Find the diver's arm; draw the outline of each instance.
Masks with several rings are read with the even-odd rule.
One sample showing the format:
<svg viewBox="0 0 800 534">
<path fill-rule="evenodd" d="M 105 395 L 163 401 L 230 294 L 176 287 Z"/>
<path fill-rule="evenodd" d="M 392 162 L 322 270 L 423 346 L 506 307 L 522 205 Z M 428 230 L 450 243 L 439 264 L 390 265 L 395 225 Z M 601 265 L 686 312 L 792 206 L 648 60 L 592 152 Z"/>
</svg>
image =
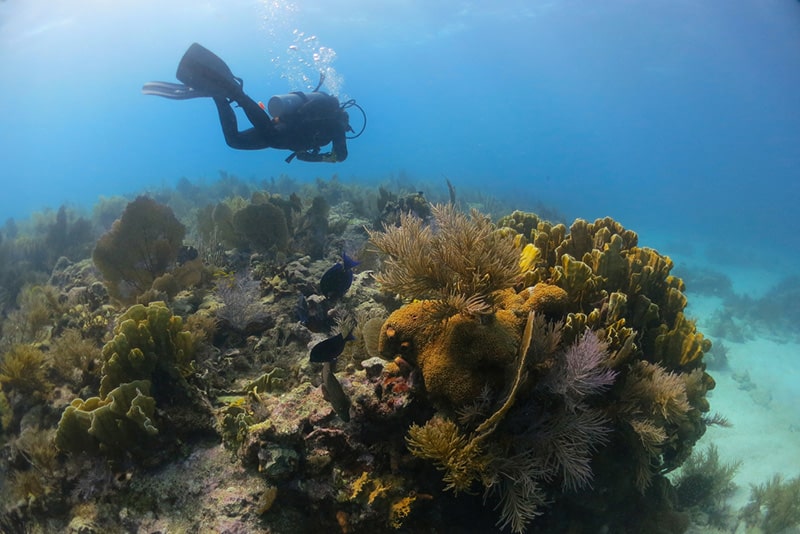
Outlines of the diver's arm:
<svg viewBox="0 0 800 534">
<path fill-rule="evenodd" d="M 342 131 L 333 138 L 332 143 L 332 149 L 330 154 L 335 158 L 331 161 L 337 162 L 341 162 L 347 159 L 348 154 L 345 131 Z"/>
<path fill-rule="evenodd" d="M 330 152 L 324 153 L 316 153 L 313 151 L 297 152 L 293 153 L 294 157 L 301 161 L 310 162 L 325 162 L 332 163 L 341 162 L 344 158 L 340 157 L 338 153 L 334 150 Z M 346 150 L 345 152 L 345 158 L 346 156 Z"/>
<path fill-rule="evenodd" d="M 335 136 L 332 142 L 332 148 L 330 152 L 324 153 L 320 153 L 316 150 L 307 151 L 303 152 L 299 151 L 293 154 L 299 160 L 309 162 L 325 162 L 334 163 L 344 161 L 348 155 L 345 133 L 343 131 Z"/>
</svg>

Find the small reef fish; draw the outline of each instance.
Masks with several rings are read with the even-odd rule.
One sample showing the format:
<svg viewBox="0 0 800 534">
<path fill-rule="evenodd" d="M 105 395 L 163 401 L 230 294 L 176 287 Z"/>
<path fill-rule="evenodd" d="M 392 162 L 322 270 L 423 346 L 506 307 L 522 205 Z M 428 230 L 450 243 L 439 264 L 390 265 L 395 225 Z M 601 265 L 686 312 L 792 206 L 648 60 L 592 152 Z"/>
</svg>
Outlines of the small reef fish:
<svg viewBox="0 0 800 534">
<path fill-rule="evenodd" d="M 299 322 L 304 326 L 308 324 L 309 318 L 309 312 L 308 303 L 304 295 L 300 292 L 298 300 L 295 306 L 295 312 Z"/>
<path fill-rule="evenodd" d="M 316 363 L 330 362 L 336 359 L 343 352 L 346 342 L 355 339 L 351 331 L 344 335 L 340 332 L 318 343 L 311 349 L 310 356 L 310 361 Z"/>
<path fill-rule="evenodd" d="M 335 376 L 333 371 L 331 362 L 323 362 L 322 378 L 323 380 L 321 386 L 324 399 L 330 403 L 338 417 L 345 422 L 349 422 L 350 418 L 350 411 L 351 403 L 350 399 L 344 391 L 341 385 Z"/>
<path fill-rule="evenodd" d="M 182 265 L 188 262 L 196 259 L 200 255 L 197 249 L 191 246 L 184 246 L 179 249 L 176 261 L 178 265 Z"/>
<path fill-rule="evenodd" d="M 337 262 L 324 273 L 320 281 L 320 291 L 326 298 L 333 299 L 341 298 L 351 286 L 353 279 L 353 274 L 352 269 L 361 263 L 350 258 L 344 253 L 342 253 L 342 263 Z"/>
</svg>

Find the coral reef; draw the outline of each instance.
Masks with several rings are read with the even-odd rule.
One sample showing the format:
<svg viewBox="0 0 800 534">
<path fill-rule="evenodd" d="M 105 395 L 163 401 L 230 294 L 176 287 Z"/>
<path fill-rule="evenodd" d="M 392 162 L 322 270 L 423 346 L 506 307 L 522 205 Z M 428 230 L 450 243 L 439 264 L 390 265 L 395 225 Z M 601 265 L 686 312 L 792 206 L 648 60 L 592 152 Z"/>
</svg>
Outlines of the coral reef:
<svg viewBox="0 0 800 534">
<path fill-rule="evenodd" d="M 414 300 L 390 315 L 382 327 L 379 349 L 383 357 L 396 362 L 390 369 L 396 373 L 418 370 L 426 396 L 439 413 L 425 425 L 412 427 L 409 434 L 410 451 L 421 458 L 433 460 L 444 470 L 447 487 L 460 492 L 480 483 L 487 495 L 498 494 L 501 510 L 500 524 L 520 533 L 540 513 L 544 502 L 564 497 L 566 490 L 587 489 L 591 481 L 620 495 L 643 495 L 656 477 L 681 465 L 705 430 L 709 406 L 704 395 L 715 383 L 703 370 L 702 357 L 711 344 L 681 312 L 686 304 L 683 281 L 670 275 L 672 261 L 653 250 L 638 247 L 638 236 L 610 218 L 574 222 L 570 229 L 518 212 L 499 223 L 526 233 L 510 234 L 474 214 L 471 220 L 453 212 L 453 208 L 433 207 L 435 225 L 405 214 L 399 227 L 371 233 L 372 243 L 388 257 L 378 280 L 386 290 Z M 466 411 L 485 425 L 502 413 L 491 436 L 471 429 L 469 419 L 456 422 L 452 414 Z M 635 474 L 627 485 L 610 473 L 619 451 L 625 451 L 631 461 L 624 467 Z M 522 318 L 531 312 L 536 313 L 532 337 Z M 483 406 L 469 407 L 477 397 Z M 492 406 L 505 406 L 490 416 Z M 453 295 L 464 295 L 457 306 Z M 519 385 L 513 376 L 524 377 Z M 532 347 L 518 354 L 519 347 Z"/>
<path fill-rule="evenodd" d="M 672 275 L 670 259 L 638 245 L 637 235 L 609 218 L 567 226 L 517 211 L 495 224 L 481 212 L 462 213 L 456 206 L 483 206 L 483 212 L 505 210 L 496 200 L 439 184 L 424 192 L 403 173 L 379 190 L 348 185 L 335 178 L 301 185 L 285 175 L 255 184 L 224 173 L 217 183 L 201 186 L 187 181 L 127 203 L 120 197 L 99 202 L 92 222 L 108 231 L 97 246 L 94 263 L 80 256 L 58 259 L 23 289 L 20 265 L 42 265 L 44 230 L 36 238 L 8 223 L 0 234 L 0 257 L 16 263 L 0 266 L 0 285 L 10 284 L 3 319 L 0 377 L 0 531 L 392 532 L 479 531 L 680 531 L 685 528 L 694 489 L 707 481 L 694 475 L 689 453 L 707 425 L 722 422 L 708 413 L 707 391 L 714 386 L 703 361 L 709 344 L 684 313 L 683 283 Z M 320 281 L 344 250 L 362 262 L 346 295 L 326 299 Z M 331 363 L 310 363 L 312 349 L 336 333 L 343 317 L 356 317 L 355 337 Z M 69 209 L 40 217 L 56 244 L 75 219 Z M 672 487 L 665 474 L 683 466 L 686 479 Z M 761 495 L 758 514 L 781 508 Z M 449 195 L 451 205 L 430 204 Z"/>
</svg>

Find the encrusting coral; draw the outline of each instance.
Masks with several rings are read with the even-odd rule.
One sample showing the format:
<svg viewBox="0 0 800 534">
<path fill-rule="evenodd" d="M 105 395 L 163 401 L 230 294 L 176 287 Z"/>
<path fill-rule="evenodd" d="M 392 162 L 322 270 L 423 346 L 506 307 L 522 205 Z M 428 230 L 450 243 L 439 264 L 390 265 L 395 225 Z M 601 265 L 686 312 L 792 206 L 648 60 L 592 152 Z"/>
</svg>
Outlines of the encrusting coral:
<svg viewBox="0 0 800 534">
<path fill-rule="evenodd" d="M 682 464 L 710 420 L 702 415 L 710 409 L 704 395 L 715 383 L 703 370 L 702 356 L 711 345 L 681 313 L 686 304 L 681 280 L 670 275 L 672 261 L 651 249 L 639 248 L 637 235 L 608 217 L 591 223 L 578 219 L 569 229 L 518 212 L 500 222 L 527 233 L 515 235 L 475 213 L 468 219 L 452 206 L 433 208 L 435 223 L 430 226 L 412 215 L 402 215 L 400 227 L 370 234 L 373 244 L 388 256 L 378 280 L 386 290 L 413 300 L 390 315 L 383 325 L 378 349 L 384 358 L 396 361 L 387 368 L 394 373 L 418 369 L 427 398 L 438 412 L 425 426 L 413 426 L 409 433 L 409 448 L 417 457 L 432 460 L 444 470 L 447 487 L 460 492 L 479 482 L 487 494 L 497 493 L 501 503 L 501 525 L 520 533 L 540 513 L 545 502 L 569 490 L 586 489 L 593 482 L 619 494 L 637 495 L 645 491 L 653 478 Z M 626 452 L 635 480 L 621 483 L 607 471 L 620 451 L 608 451 L 607 444 Z M 482 422 L 493 421 L 491 432 L 480 431 Z M 534 326 L 526 328 L 524 318 L 530 316 Z"/>
</svg>

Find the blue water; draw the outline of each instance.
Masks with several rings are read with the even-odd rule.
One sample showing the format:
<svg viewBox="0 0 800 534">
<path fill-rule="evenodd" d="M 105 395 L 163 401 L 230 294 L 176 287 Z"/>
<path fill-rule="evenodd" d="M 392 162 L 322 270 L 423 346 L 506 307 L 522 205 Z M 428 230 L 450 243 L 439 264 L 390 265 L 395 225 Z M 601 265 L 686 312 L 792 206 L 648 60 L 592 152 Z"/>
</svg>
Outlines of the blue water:
<svg viewBox="0 0 800 534">
<path fill-rule="evenodd" d="M 458 187 L 477 186 L 499 196 L 514 196 L 523 210 L 543 201 L 571 218 L 610 215 L 642 234 L 644 244 L 695 241 L 720 244 L 765 264 L 794 257 L 800 249 L 800 219 L 795 214 L 800 192 L 800 2 L 789 0 L 691 0 L 415 1 L 317 0 L 312 2 L 147 0 L 131 1 L 7 0 L 0 2 L 0 163 L 0 218 L 28 216 L 33 211 L 62 204 L 89 207 L 99 198 L 175 183 L 180 177 L 213 182 L 221 169 L 246 179 L 288 176 L 305 180 L 338 174 L 341 179 L 374 182 L 402 172 L 415 181 L 451 179 Z M 319 68 L 328 72 L 327 91 L 359 101 L 370 116 L 364 136 L 350 143 L 349 159 L 336 166 L 282 161 L 287 154 L 277 151 L 238 152 L 225 146 L 212 102 L 203 99 L 179 102 L 139 94 L 143 81 L 172 80 L 178 60 L 194 40 L 219 54 L 244 81 L 248 94 L 265 101 L 273 94 L 313 88 Z"/>
</svg>

